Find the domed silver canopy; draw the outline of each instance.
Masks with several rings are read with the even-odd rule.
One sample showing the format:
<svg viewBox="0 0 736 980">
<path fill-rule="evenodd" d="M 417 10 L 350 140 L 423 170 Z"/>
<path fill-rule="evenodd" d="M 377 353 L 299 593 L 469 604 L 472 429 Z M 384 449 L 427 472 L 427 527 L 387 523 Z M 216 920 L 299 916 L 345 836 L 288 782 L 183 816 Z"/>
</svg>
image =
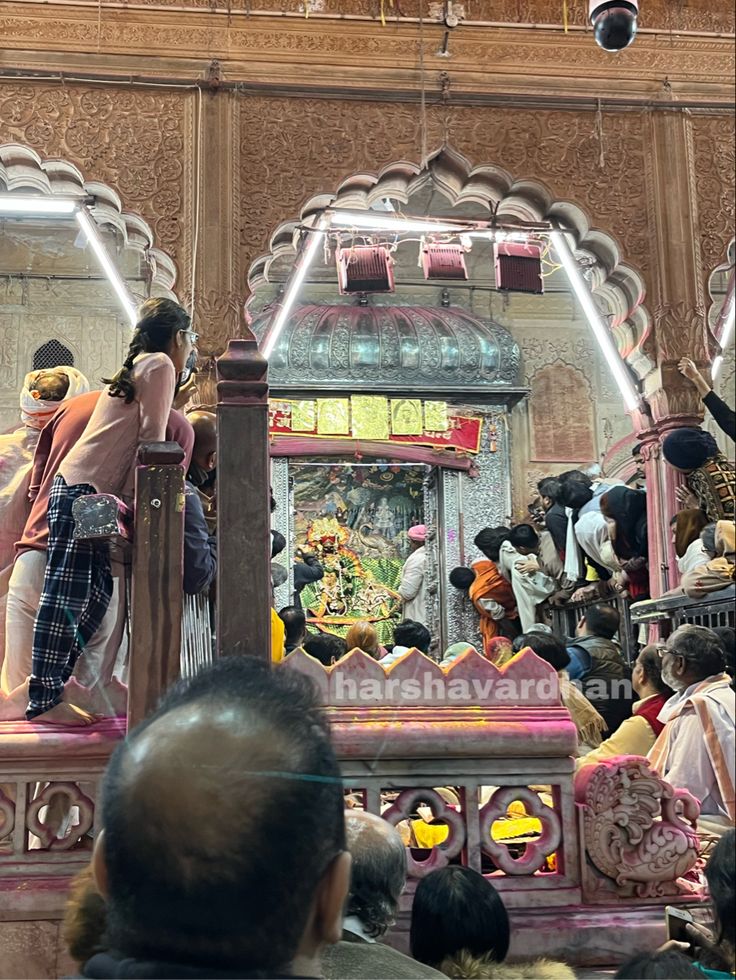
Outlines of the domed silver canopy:
<svg viewBox="0 0 736 980">
<path fill-rule="evenodd" d="M 520 349 L 508 331 L 491 321 L 481 319 L 458 307 L 386 306 L 335 305 L 303 305 L 292 313 L 270 360 L 269 381 L 273 389 L 303 389 L 321 386 L 336 390 L 368 389 L 381 391 L 412 390 L 457 392 L 508 391 L 518 385 Z M 253 323 L 254 332 L 262 340 L 271 315 L 260 315 Z"/>
</svg>

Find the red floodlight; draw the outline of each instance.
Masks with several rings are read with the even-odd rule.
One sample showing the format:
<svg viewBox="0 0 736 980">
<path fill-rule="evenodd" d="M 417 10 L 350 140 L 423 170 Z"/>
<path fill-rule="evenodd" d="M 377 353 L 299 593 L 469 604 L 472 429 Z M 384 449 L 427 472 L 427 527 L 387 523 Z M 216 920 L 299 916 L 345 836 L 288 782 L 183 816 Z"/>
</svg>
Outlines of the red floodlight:
<svg viewBox="0 0 736 980">
<path fill-rule="evenodd" d="M 342 295 L 363 292 L 394 292 L 393 261 L 386 246 L 356 245 L 348 248 L 338 248 L 336 253 L 339 293 Z"/>
<path fill-rule="evenodd" d="M 464 256 L 465 248 L 459 244 L 430 243 L 423 243 L 421 251 L 421 257 L 425 279 L 468 280 L 468 275 Z"/>
<path fill-rule="evenodd" d="M 541 246 L 534 243 L 526 243 L 501 242 L 494 245 L 496 285 L 499 290 L 516 291 L 538 294 L 543 294 Z"/>
</svg>

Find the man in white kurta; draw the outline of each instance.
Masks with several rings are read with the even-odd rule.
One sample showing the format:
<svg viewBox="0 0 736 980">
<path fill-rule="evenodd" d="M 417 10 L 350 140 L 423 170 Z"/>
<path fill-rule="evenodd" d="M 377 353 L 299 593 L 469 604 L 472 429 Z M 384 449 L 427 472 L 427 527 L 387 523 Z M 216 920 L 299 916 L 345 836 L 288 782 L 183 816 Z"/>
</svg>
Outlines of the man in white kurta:
<svg viewBox="0 0 736 980">
<path fill-rule="evenodd" d="M 527 632 L 538 619 L 536 607 L 556 591 L 556 582 L 541 570 L 536 555 L 540 544 L 538 535 L 530 525 L 520 525 L 512 529 L 507 540 L 502 543 L 497 564 L 498 570 L 511 584 L 516 602 L 522 632 Z"/>
<path fill-rule="evenodd" d="M 701 824 L 704 829 L 721 833 L 736 822 L 736 805 L 734 799 L 734 785 L 736 780 L 736 696 L 731 686 L 731 678 L 724 672 L 725 660 L 719 637 L 708 628 L 687 624 L 675 630 L 660 653 L 662 657 L 662 679 L 676 692 L 662 708 L 658 719 L 666 724 L 649 754 L 649 761 L 662 777 L 676 787 L 689 790 L 701 803 Z"/>
<path fill-rule="evenodd" d="M 426 556 L 425 545 L 427 530 L 426 525 L 422 524 L 410 528 L 407 533 L 410 541 L 412 550 L 403 567 L 398 591 L 403 601 L 403 615 L 405 619 L 419 622 L 426 626 L 425 580 L 426 576 Z"/>
</svg>

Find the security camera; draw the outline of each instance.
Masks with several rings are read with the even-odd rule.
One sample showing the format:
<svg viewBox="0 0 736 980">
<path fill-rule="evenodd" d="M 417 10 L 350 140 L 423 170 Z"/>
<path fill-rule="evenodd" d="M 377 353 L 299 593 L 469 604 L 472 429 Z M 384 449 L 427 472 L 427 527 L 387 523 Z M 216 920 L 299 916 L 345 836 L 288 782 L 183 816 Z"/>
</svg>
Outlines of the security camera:
<svg viewBox="0 0 736 980">
<path fill-rule="evenodd" d="M 619 51 L 631 44 L 635 37 L 637 30 L 638 0 L 590 0 L 590 20 L 593 26 L 595 39 L 599 46 L 608 51 Z"/>
</svg>

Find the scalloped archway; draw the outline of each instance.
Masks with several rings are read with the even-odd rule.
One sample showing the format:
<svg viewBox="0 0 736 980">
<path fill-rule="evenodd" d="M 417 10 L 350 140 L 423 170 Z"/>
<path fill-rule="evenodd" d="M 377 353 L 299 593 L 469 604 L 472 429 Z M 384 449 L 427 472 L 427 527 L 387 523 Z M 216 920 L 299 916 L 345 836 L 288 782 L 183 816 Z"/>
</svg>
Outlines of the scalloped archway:
<svg viewBox="0 0 736 980">
<path fill-rule="evenodd" d="M 555 200 L 543 183 L 530 179 L 514 179 L 505 169 L 492 165 L 473 166 L 469 160 L 448 145 L 432 154 L 424 168 L 409 161 L 395 161 L 376 173 L 355 173 L 342 182 L 334 193 L 325 193 L 309 198 L 298 216 L 279 225 L 270 237 L 268 253 L 253 260 L 248 273 L 249 298 L 245 306 L 249 308 L 258 289 L 268 283 L 271 266 L 278 259 L 295 254 L 295 238 L 298 227 L 326 206 L 349 209 L 368 209 L 376 202 L 388 197 L 407 205 L 412 196 L 429 184 L 453 205 L 476 204 L 496 212 L 499 218 L 512 218 L 529 221 L 555 220 L 574 236 L 576 257 L 590 262 L 591 287 L 609 321 L 612 336 L 621 354 L 641 380 L 654 366 L 644 350 L 644 342 L 651 329 L 651 318 L 644 304 L 645 286 L 639 271 L 625 262 L 619 244 L 611 234 L 593 226 L 587 212 L 575 202 Z"/>
<path fill-rule="evenodd" d="M 0 192 L 16 193 L 31 192 L 35 194 L 90 197 L 94 200 L 90 209 L 97 224 L 111 226 L 121 235 L 124 247 L 142 253 L 149 267 L 152 290 L 155 294 L 177 299 L 173 291 L 177 275 L 176 266 L 168 254 L 155 247 L 153 233 L 150 227 L 139 215 L 123 210 L 123 204 L 117 193 L 109 186 L 99 182 L 87 181 L 75 165 L 60 159 L 43 159 L 30 147 L 15 143 L 0 144 Z"/>
</svg>

